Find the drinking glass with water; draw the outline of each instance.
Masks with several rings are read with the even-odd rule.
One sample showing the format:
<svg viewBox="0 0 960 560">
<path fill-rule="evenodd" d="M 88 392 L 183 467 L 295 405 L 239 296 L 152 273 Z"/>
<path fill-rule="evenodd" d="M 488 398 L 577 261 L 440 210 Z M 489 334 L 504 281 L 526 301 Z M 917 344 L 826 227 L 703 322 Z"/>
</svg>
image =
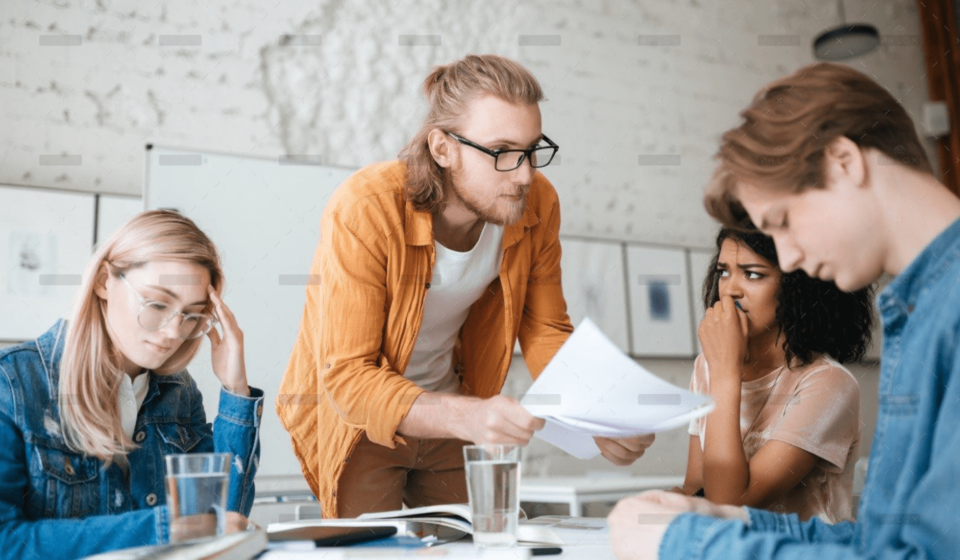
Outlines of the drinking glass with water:
<svg viewBox="0 0 960 560">
<path fill-rule="evenodd" d="M 226 520 L 226 509 L 230 476 L 231 453 L 197 453 L 197 454 L 166 455 L 166 497 L 168 513 L 170 520 L 170 542 L 177 542 L 220 535 L 224 533 Z"/>
<path fill-rule="evenodd" d="M 470 445 L 463 448 L 469 498 L 474 532 L 473 540 L 476 545 L 482 547 L 502 547 L 511 546 L 517 543 L 516 533 L 519 515 L 519 496 L 521 445 Z"/>
</svg>

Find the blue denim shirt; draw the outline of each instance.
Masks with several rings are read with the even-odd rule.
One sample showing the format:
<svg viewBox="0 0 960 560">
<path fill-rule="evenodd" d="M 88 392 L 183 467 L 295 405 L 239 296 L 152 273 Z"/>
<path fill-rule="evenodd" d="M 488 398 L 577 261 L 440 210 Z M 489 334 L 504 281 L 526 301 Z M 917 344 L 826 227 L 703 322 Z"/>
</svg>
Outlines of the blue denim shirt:
<svg viewBox="0 0 960 560">
<path fill-rule="evenodd" d="M 164 455 L 197 452 L 231 452 L 233 457 L 228 509 L 248 515 L 254 498 L 254 481 L 259 459 L 259 427 L 264 392 L 252 388 L 248 398 L 221 391 L 219 413 L 213 426 L 207 423 L 200 392 L 187 371 L 172 375 L 151 374 L 149 388 L 137 418 L 133 439 L 140 447 L 128 454 L 129 478 L 116 462 L 105 468 L 104 461 L 74 452 L 65 443 L 59 429 L 58 383 L 65 324 L 62 320 L 37 340 L 0 350 L 0 542 L 0 555 L 4 558 L 74 558 L 118 548 L 165 543 L 168 535 L 164 485 Z"/>
<path fill-rule="evenodd" d="M 863 558 L 960 558 L 960 351 L 960 220 L 941 233 L 877 298 L 884 326 L 878 415 L 865 486 L 862 493 L 857 521 L 830 525 L 815 519 L 800 523 L 798 517 L 748 508 L 750 524 L 684 513 L 669 526 L 661 543 L 660 558 L 708 559 L 761 558 L 820 560 Z"/>
</svg>

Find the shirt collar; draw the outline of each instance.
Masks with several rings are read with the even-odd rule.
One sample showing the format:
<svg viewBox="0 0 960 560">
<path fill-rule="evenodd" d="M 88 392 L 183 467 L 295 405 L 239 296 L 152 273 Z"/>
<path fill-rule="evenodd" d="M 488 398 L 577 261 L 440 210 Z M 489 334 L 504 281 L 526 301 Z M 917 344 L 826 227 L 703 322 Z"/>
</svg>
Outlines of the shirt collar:
<svg viewBox="0 0 960 560">
<path fill-rule="evenodd" d="M 888 286 L 878 297 L 879 308 L 886 319 L 900 312 L 910 313 L 927 288 L 936 284 L 944 273 L 953 268 L 954 264 L 960 257 L 960 218 L 937 236 Z"/>
</svg>

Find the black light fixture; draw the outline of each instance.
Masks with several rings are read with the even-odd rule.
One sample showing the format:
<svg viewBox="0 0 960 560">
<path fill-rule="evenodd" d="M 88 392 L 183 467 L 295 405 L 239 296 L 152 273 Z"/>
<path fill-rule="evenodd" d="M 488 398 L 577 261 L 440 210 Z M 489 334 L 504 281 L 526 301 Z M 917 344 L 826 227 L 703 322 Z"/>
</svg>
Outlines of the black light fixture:
<svg viewBox="0 0 960 560">
<path fill-rule="evenodd" d="M 838 11 L 840 15 L 841 25 L 821 33 L 814 41 L 813 48 L 815 57 L 819 60 L 832 61 L 849 59 L 872 51 L 880 42 L 879 32 L 874 26 L 867 24 L 850 24 L 846 22 L 843 0 L 838 0 Z"/>
</svg>

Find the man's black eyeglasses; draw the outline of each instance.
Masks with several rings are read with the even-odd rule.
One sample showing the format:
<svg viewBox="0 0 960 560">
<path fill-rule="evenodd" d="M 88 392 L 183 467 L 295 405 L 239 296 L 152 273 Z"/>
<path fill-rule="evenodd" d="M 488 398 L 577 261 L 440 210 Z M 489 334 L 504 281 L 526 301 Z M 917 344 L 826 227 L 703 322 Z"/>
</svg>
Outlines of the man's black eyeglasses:
<svg viewBox="0 0 960 560">
<path fill-rule="evenodd" d="M 532 168 L 541 168 L 550 164 L 559 149 L 558 145 L 544 135 L 541 140 L 548 142 L 548 146 L 536 146 L 525 150 L 517 149 L 502 149 L 492 150 L 464 138 L 451 132 L 445 132 L 461 143 L 476 149 L 494 157 L 496 170 L 504 172 L 516 169 L 528 158 Z"/>
</svg>

